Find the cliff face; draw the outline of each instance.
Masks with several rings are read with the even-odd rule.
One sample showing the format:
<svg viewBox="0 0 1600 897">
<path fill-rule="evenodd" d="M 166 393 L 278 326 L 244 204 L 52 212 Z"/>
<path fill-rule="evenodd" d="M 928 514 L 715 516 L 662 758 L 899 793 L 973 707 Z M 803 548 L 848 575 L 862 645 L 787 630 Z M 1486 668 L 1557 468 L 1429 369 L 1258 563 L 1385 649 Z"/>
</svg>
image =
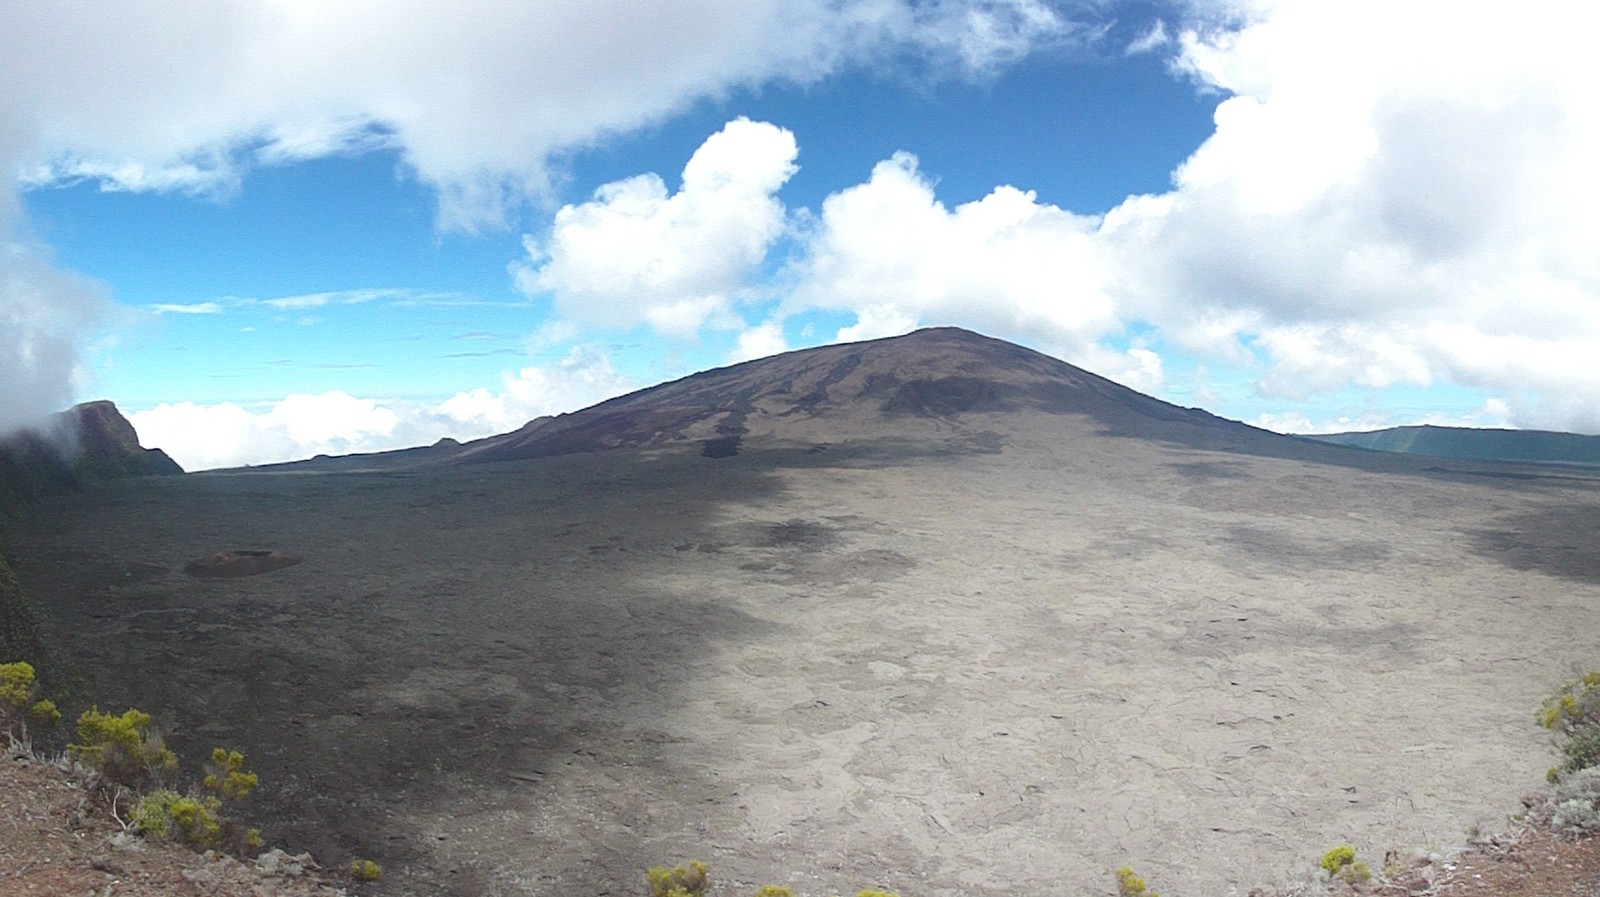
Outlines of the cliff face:
<svg viewBox="0 0 1600 897">
<path fill-rule="evenodd" d="M 183 469 L 160 449 L 143 449 L 132 425 L 109 400 L 81 404 L 56 416 L 40 431 L 23 431 L 0 437 L 0 518 L 13 515 L 20 503 L 48 495 L 75 491 L 92 482 L 131 476 L 181 474 Z"/>
</svg>

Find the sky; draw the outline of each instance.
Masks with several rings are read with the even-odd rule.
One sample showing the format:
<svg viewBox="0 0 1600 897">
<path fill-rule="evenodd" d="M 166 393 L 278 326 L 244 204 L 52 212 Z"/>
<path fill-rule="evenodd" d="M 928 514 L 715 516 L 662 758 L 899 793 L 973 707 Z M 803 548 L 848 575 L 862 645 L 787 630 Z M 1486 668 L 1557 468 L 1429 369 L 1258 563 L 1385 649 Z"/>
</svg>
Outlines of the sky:
<svg viewBox="0 0 1600 897">
<path fill-rule="evenodd" d="M 0 4 L 0 430 L 29 426 L 79 400 L 113 399 L 151 444 L 193 470 L 477 438 L 700 370 L 793 349 L 953 324 L 1026 345 L 1166 400 L 1282 432 L 1321 432 L 1424 423 L 1600 432 L 1600 116 L 1596 5 L 1578 0 L 1517 5 L 1345 0 L 464 0 L 448 5 L 409 0 L 176 0 L 137 8 L 114 2 Z"/>
</svg>

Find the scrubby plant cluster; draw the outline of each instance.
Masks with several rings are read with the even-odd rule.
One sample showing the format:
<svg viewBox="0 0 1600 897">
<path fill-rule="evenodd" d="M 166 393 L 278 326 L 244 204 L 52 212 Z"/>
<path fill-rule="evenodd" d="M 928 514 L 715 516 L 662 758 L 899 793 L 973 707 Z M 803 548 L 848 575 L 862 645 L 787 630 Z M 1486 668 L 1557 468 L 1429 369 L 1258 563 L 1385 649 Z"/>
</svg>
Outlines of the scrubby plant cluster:
<svg viewBox="0 0 1600 897">
<path fill-rule="evenodd" d="M 61 715 L 52 701 L 39 699 L 36 692 L 34 667 L 25 661 L 0 664 L 0 732 L 4 733 L 8 742 L 26 747 L 29 743 L 28 723 L 53 728 L 59 721 Z"/>
<path fill-rule="evenodd" d="M 1348 845 L 1341 845 L 1326 852 L 1319 862 L 1319 867 L 1331 879 L 1341 881 L 1353 885 L 1365 883 L 1373 877 L 1366 863 L 1358 859 L 1354 848 Z"/>
<path fill-rule="evenodd" d="M 1559 833 L 1568 837 L 1582 837 L 1600 835 L 1600 766 L 1590 766 L 1564 777 L 1552 787 L 1548 802 L 1551 826 Z"/>
<path fill-rule="evenodd" d="M 1537 716 L 1539 724 L 1555 733 L 1565 761 L 1561 766 L 1550 771 L 1551 791 L 1545 803 L 1545 811 L 1551 825 L 1557 833 L 1567 837 L 1581 837 L 1600 834 L 1600 671 L 1589 671 L 1569 682 L 1542 705 Z"/>
<path fill-rule="evenodd" d="M 96 706 L 80 715 L 77 727 L 79 741 L 68 746 L 68 753 L 79 762 L 93 770 L 107 785 L 137 790 L 157 784 L 167 772 L 177 767 L 177 756 L 166 748 L 159 734 L 150 728 L 152 720 L 149 714 L 130 708 L 120 715 L 102 714 Z"/>
<path fill-rule="evenodd" d="M 170 781 L 179 761 L 151 725 L 151 715 L 131 708 L 118 715 L 102 713 L 95 707 L 83 713 L 78 720 L 78 742 L 68 745 L 68 754 L 95 773 L 103 790 L 112 795 L 113 806 L 126 790 L 139 795 L 126 824 L 153 838 L 180 842 L 199 849 L 221 848 L 240 855 L 262 846 L 259 830 L 244 827 L 222 812 L 224 802 L 242 800 L 259 784 L 257 775 L 244 769 L 244 756 L 239 752 L 215 747 L 200 785 L 186 793 L 175 790 Z"/>
<path fill-rule="evenodd" d="M 350 864 L 349 875 L 352 880 L 358 882 L 374 882 L 382 879 L 383 873 L 379 864 L 369 859 L 356 859 Z"/>
<path fill-rule="evenodd" d="M 708 864 L 697 860 L 687 864 L 669 868 L 665 867 L 652 867 L 647 871 L 646 880 L 651 892 L 651 897 L 701 897 L 709 891 L 711 884 Z"/>
<path fill-rule="evenodd" d="M 1145 881 L 1129 866 L 1123 866 L 1115 871 L 1119 897 L 1159 897 L 1158 893 L 1148 890 Z"/>
<path fill-rule="evenodd" d="M 651 897 L 704 897 L 711 891 L 712 883 L 707 863 L 699 861 L 692 861 L 686 864 L 672 867 L 652 867 L 647 871 L 646 878 Z M 793 891 L 786 886 L 766 885 L 756 891 L 754 897 L 794 897 Z M 859 891 L 855 897 L 898 897 L 890 892 L 870 889 Z"/>
<path fill-rule="evenodd" d="M 223 848 L 239 854 L 261 847 L 262 841 L 258 830 L 241 826 L 237 821 L 221 812 L 224 800 L 241 800 L 259 784 L 257 774 L 243 770 L 244 758 L 241 752 L 215 748 L 198 792 L 185 794 L 166 788 L 157 789 L 140 798 L 132 815 L 132 821 L 143 832 L 157 838 L 175 840 L 200 849 Z"/>
<path fill-rule="evenodd" d="M 1558 692 L 1543 703 L 1537 716 L 1540 725 L 1556 734 L 1566 761 L 1558 773 L 1570 773 L 1600 765 L 1600 671 L 1589 671 L 1569 682 Z"/>
</svg>

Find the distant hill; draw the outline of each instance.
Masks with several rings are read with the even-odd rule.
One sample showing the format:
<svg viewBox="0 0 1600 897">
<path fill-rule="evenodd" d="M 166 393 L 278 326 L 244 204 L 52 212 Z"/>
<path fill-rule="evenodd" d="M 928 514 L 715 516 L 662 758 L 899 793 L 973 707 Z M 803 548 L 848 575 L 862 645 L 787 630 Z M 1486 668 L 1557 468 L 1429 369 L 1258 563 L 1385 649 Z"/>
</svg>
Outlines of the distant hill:
<svg viewBox="0 0 1600 897">
<path fill-rule="evenodd" d="M 1467 460 L 1600 465 L 1600 437 L 1548 431 L 1464 428 L 1424 425 L 1391 428 L 1373 431 L 1312 435 L 1307 438 L 1336 444 L 1372 450 Z"/>
<path fill-rule="evenodd" d="M 142 448 L 135 429 L 111 401 L 98 401 L 80 404 L 51 418 L 42 429 L 21 431 L 0 437 L 0 511 L 8 513 L 20 502 L 46 495 L 78 490 L 92 482 L 129 476 L 182 474 L 182 468 L 161 450 Z"/>
</svg>

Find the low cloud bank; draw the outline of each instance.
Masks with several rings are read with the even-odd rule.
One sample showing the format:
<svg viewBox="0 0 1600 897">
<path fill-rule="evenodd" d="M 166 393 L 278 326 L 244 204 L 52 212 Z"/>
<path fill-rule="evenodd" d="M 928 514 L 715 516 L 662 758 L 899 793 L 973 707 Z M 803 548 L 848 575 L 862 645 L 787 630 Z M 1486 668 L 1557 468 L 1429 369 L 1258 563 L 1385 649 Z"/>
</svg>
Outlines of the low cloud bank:
<svg viewBox="0 0 1600 897">
<path fill-rule="evenodd" d="M 340 391 L 292 395 L 275 402 L 249 405 L 227 402 L 207 405 L 188 402 L 166 403 L 127 414 L 145 446 L 162 448 L 188 471 L 266 464 L 308 458 L 320 454 L 336 455 L 382 451 L 430 444 L 444 437 L 466 440 L 508 432 L 536 417 L 573 411 L 632 390 L 636 385 L 612 369 L 604 354 L 579 348 L 560 363 L 544 367 L 528 367 L 504 375 L 500 391 L 478 389 L 459 393 L 440 403 L 359 398 Z"/>
</svg>

